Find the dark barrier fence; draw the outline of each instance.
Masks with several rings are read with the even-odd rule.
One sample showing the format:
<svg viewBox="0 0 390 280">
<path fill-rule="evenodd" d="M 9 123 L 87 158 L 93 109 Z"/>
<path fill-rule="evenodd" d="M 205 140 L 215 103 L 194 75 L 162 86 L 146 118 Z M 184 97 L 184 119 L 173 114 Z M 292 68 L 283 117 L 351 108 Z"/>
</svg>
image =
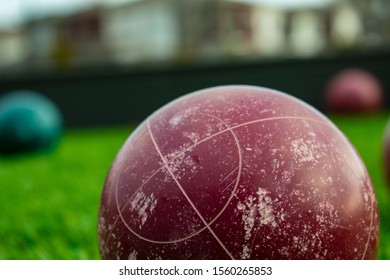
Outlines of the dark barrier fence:
<svg viewBox="0 0 390 280">
<path fill-rule="evenodd" d="M 64 115 L 66 126 L 92 126 L 126 124 L 141 121 L 158 108 L 177 97 L 190 92 L 211 86 L 233 84 L 246 84 L 263 86 L 273 88 L 293 95 L 311 104 L 318 109 L 322 109 L 323 90 L 329 78 L 337 72 L 350 67 L 360 67 L 372 72 L 381 81 L 386 93 L 390 91 L 390 53 L 377 53 L 308 59 L 292 59 L 276 61 L 251 61 L 213 65 L 205 65 L 158 67 L 133 68 L 129 69 L 106 67 L 70 72 L 21 75 L 13 77 L 0 77 L 0 95 L 10 90 L 19 89 L 28 89 L 38 91 L 47 96 L 57 103 Z M 386 107 L 390 103 L 386 99 Z"/>
</svg>

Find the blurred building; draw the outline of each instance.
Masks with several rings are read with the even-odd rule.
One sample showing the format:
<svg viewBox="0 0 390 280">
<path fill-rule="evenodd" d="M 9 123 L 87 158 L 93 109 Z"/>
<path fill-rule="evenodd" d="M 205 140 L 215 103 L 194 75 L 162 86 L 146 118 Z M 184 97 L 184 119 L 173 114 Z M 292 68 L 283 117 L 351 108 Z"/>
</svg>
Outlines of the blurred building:
<svg viewBox="0 0 390 280">
<path fill-rule="evenodd" d="M 7 31 L 0 31 L 0 69 L 6 69 L 8 70 L 17 66 L 23 63 L 26 59 L 28 51 L 28 43 L 27 38 L 23 29 L 19 28 L 15 28 Z"/>
<path fill-rule="evenodd" d="M 102 8 L 96 8 L 91 10 L 85 11 L 70 15 L 32 20 L 26 23 L 23 27 L 26 39 L 29 43 L 28 57 L 26 62 L 31 68 L 50 69 L 64 69 L 86 65 L 102 63 L 105 59 L 105 43 L 102 32 Z"/>
<path fill-rule="evenodd" d="M 345 0 L 349 5 L 357 7 L 359 17 L 362 23 L 363 34 L 362 38 L 363 46 L 367 48 L 372 47 L 390 46 L 390 1 L 386 0 L 357 0 L 353 1 L 349 0 Z"/>
<path fill-rule="evenodd" d="M 115 6 L 105 10 L 101 17 L 104 24 L 102 31 L 103 39 L 107 44 L 109 48 L 109 59 L 112 59 L 115 63 L 124 64 L 143 62 L 159 62 L 171 59 L 177 53 L 180 48 L 181 37 L 179 33 L 180 27 L 178 19 L 180 8 L 176 6 L 180 1 L 172 0 L 148 0 L 144 1 L 133 2 L 119 6 Z"/>
<path fill-rule="evenodd" d="M 268 6 L 233 0 L 142 0 L 116 6 L 98 7 L 73 14 L 43 18 L 31 20 L 11 31 L 0 33 L 0 71 L 11 69 L 72 69 L 76 67 L 110 65 L 139 65 L 151 63 L 182 63 L 217 62 L 235 59 L 258 59 L 270 57 L 280 58 L 301 56 L 308 57 L 330 53 L 352 51 L 384 49 L 390 45 L 390 1 L 382 0 L 340 0 L 321 7 L 310 7 L 291 9 Z"/>
</svg>

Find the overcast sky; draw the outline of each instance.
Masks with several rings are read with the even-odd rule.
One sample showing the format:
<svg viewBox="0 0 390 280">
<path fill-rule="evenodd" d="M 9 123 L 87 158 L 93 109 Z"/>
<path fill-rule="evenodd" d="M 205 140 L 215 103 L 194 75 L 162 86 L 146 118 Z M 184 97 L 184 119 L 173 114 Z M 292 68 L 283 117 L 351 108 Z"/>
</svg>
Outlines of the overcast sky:
<svg viewBox="0 0 390 280">
<path fill-rule="evenodd" d="M 101 3 L 109 5 L 116 5 L 125 2 L 138 1 L 140 0 L 0 0 L 0 28 L 3 28 L 14 25 L 22 21 L 26 18 L 33 17 L 42 16 L 53 13 L 64 13 L 94 5 L 94 4 Z M 261 3 L 274 6 L 284 6 L 293 7 L 305 5 L 322 5 L 330 2 L 334 0 L 229 0 L 232 1 L 242 2 Z"/>
</svg>

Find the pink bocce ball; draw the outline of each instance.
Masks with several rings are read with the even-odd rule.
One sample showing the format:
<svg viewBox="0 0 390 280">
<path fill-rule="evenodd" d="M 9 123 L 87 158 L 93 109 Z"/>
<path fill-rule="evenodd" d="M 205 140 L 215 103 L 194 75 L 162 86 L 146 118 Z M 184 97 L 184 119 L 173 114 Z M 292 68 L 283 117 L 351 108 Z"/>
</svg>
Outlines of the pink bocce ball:
<svg viewBox="0 0 390 280">
<path fill-rule="evenodd" d="M 326 109 L 336 113 L 353 114 L 377 112 L 381 109 L 383 101 L 383 94 L 381 86 L 376 77 L 367 71 L 360 69 L 348 69 L 337 74 L 329 81 L 325 90 L 325 101 Z"/>
</svg>

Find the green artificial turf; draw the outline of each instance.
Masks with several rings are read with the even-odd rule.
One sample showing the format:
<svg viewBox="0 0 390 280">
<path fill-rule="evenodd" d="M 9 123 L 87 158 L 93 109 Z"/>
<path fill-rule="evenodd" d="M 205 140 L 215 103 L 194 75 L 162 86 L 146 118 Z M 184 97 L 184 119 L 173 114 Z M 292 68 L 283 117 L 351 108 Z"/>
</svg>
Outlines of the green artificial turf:
<svg viewBox="0 0 390 280">
<path fill-rule="evenodd" d="M 6 158 L 0 158 L 0 259 L 99 259 L 97 240 L 97 218 L 99 201 L 106 174 L 114 157 L 132 129 L 128 128 L 118 129 L 86 130 L 69 131 L 65 134 L 57 149 L 48 154 L 39 154 Z"/>
<path fill-rule="evenodd" d="M 58 148 L 49 153 L 12 157 L 0 157 L 0 259 L 99 259 L 97 240 L 97 218 L 101 192 L 107 172 L 114 157 L 132 130 L 129 126 L 123 128 L 71 130 L 66 132 Z M 380 209 L 381 225 L 379 259 L 390 259 L 390 190 L 385 183 L 382 166 L 382 148 L 383 134 L 388 114 L 381 114 L 367 117 L 330 116 L 331 118 L 348 137 L 358 150 L 366 164 L 376 190 Z"/>
<path fill-rule="evenodd" d="M 383 149 L 384 135 L 388 119 L 390 116 L 387 112 L 379 114 L 366 116 L 330 116 L 333 122 L 340 128 L 353 144 L 363 160 L 366 166 L 374 186 L 379 206 L 380 218 L 380 234 L 378 258 L 390 260 L 390 186 L 386 181 L 383 162 Z"/>
</svg>

